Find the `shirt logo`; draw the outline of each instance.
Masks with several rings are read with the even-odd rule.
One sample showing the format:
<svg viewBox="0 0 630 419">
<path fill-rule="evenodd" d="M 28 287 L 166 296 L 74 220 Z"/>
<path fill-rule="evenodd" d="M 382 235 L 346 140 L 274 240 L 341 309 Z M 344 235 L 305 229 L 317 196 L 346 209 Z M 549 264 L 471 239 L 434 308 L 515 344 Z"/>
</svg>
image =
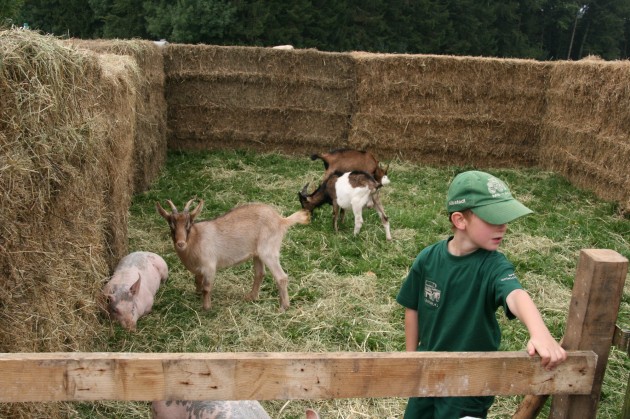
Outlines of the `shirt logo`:
<svg viewBox="0 0 630 419">
<path fill-rule="evenodd" d="M 441 291 L 438 288 L 436 283 L 427 280 L 425 283 L 424 292 L 425 303 L 433 307 L 438 307 L 441 295 Z"/>
</svg>

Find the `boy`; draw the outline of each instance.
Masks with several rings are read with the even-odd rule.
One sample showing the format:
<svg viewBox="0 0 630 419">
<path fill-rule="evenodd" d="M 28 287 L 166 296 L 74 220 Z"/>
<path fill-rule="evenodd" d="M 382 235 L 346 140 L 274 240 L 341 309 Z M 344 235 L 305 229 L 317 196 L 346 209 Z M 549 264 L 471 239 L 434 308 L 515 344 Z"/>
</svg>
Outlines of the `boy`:
<svg viewBox="0 0 630 419">
<path fill-rule="evenodd" d="M 533 212 L 514 198 L 505 183 L 488 173 L 477 171 L 467 171 L 456 176 L 448 189 L 447 208 L 454 236 L 425 248 L 417 257 L 397 296 L 397 301 L 405 307 L 406 351 L 495 351 L 499 348 L 501 332 L 495 315 L 497 308 L 503 307 L 509 319 L 517 318 L 527 327 L 530 337 L 527 347 L 529 355 L 539 354 L 546 369 L 550 370 L 566 359 L 566 353 L 551 335 L 534 303 L 521 286 L 515 274 L 513 265 L 497 250 L 507 230 L 507 223 Z M 485 418 L 494 397 L 447 397 L 441 398 L 410 398 L 405 413 L 404 419 L 450 419 L 466 417 Z"/>
</svg>

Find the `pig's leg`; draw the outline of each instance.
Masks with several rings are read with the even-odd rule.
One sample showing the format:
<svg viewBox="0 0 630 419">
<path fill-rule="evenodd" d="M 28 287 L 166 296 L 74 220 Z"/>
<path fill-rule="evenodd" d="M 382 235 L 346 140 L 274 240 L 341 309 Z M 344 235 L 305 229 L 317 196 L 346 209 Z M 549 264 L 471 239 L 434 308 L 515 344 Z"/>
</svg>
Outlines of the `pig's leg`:
<svg viewBox="0 0 630 419">
<path fill-rule="evenodd" d="M 261 285 L 265 272 L 265 268 L 264 264 L 260 258 L 255 255 L 253 259 L 254 273 L 254 280 L 251 292 L 245 296 L 245 299 L 249 301 L 258 300 L 259 292 Z"/>
</svg>

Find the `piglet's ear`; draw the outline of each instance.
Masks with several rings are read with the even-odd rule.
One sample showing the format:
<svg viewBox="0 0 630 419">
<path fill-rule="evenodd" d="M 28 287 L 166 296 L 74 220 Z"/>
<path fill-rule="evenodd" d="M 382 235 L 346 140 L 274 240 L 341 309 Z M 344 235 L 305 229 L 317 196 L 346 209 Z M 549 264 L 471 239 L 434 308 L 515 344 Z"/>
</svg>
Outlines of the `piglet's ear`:
<svg viewBox="0 0 630 419">
<path fill-rule="evenodd" d="M 141 282 L 141 278 L 139 273 L 138 278 L 138 280 L 130 287 L 130 291 L 133 296 L 136 296 L 138 293 L 140 286 Z"/>
</svg>

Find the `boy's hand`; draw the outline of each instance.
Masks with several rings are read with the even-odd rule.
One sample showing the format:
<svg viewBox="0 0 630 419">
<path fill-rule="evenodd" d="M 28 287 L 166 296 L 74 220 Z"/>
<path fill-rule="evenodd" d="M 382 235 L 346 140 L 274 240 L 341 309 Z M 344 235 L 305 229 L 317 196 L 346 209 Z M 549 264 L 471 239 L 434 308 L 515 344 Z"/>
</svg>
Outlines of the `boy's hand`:
<svg viewBox="0 0 630 419">
<path fill-rule="evenodd" d="M 527 348 L 527 352 L 531 357 L 537 353 L 541 358 L 541 364 L 547 371 L 551 371 L 558 365 L 566 360 L 567 356 L 566 352 L 554 338 L 550 334 L 547 338 L 539 339 L 532 338 L 528 341 Z"/>
</svg>

